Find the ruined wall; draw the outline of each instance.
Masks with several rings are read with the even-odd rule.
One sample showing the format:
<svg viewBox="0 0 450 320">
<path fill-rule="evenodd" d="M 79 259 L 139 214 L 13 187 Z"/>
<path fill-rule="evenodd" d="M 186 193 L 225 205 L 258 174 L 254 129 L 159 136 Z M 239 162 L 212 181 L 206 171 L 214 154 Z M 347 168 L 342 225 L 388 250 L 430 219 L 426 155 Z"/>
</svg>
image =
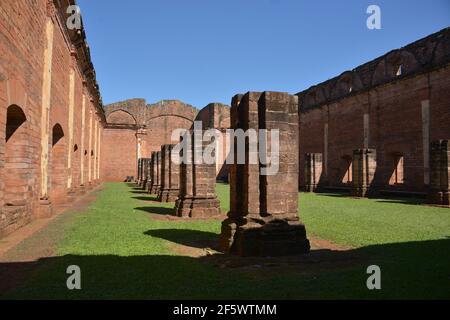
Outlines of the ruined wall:
<svg viewBox="0 0 450 320">
<path fill-rule="evenodd" d="M 220 103 L 209 103 L 207 106 L 200 110 L 195 119 L 195 121 L 201 122 L 203 130 L 214 128 L 221 132 L 221 139 L 216 141 L 217 143 L 216 148 L 217 152 L 216 159 L 216 179 L 221 180 L 228 181 L 229 167 L 226 163 L 230 148 L 226 130 L 230 128 L 230 106 Z"/>
<path fill-rule="evenodd" d="M 373 184 L 379 188 L 388 190 L 425 192 L 429 184 L 429 147 L 430 141 L 446 138 L 450 136 L 450 41 L 450 28 L 437 33 L 388 54 L 298 94 L 300 101 L 300 167 L 304 168 L 304 153 L 323 153 L 323 171 L 322 184 L 329 186 L 341 186 L 350 187 L 352 179 L 350 161 L 353 150 L 365 148 L 374 148 L 377 154 L 377 167 Z M 402 177 L 396 182 L 392 179 L 395 171 Z M 300 184 L 304 185 L 305 181 L 300 174 Z"/>
<path fill-rule="evenodd" d="M 104 120 L 101 107 L 101 100 L 83 29 L 78 32 L 67 30 L 65 22 L 67 18 L 66 8 L 75 1 L 53 1 L 41 0 L 31 1 L 1 1 L 0 6 L 0 237 L 8 234 L 36 218 L 52 214 L 54 204 L 73 200 L 78 195 L 83 181 L 88 161 L 82 162 L 82 145 L 86 144 L 89 133 L 89 127 L 83 125 L 83 115 L 92 113 L 97 126 L 95 133 L 99 136 Z M 99 181 L 98 168 L 99 149 L 94 149 L 91 169 L 91 183 Z M 96 140 L 98 148 L 101 140 Z"/>
<path fill-rule="evenodd" d="M 132 129 L 112 129 L 106 128 L 103 132 L 102 161 L 102 176 L 105 181 L 125 181 L 127 176 L 132 176 L 137 177 L 136 154 L 137 154 L 136 135 L 136 131 Z"/>
<path fill-rule="evenodd" d="M 131 99 L 124 101 L 115 103 L 105 106 L 105 111 L 107 119 L 107 127 L 104 132 L 103 137 L 105 146 L 102 150 L 102 172 L 105 178 L 109 181 L 123 181 L 128 176 L 137 176 L 137 159 L 142 158 L 150 158 L 152 151 L 160 151 L 162 145 L 172 143 L 171 138 L 172 132 L 176 129 L 189 129 L 192 125 L 197 112 L 196 108 L 177 100 L 165 100 L 152 104 L 146 104 L 145 99 Z"/>
</svg>

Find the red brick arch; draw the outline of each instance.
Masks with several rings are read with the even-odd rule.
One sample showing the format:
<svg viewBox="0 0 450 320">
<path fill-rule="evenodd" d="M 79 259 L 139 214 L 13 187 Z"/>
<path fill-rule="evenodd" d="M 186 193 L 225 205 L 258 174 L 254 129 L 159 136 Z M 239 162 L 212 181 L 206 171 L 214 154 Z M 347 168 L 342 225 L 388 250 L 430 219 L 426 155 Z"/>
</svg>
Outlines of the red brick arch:
<svg viewBox="0 0 450 320">
<path fill-rule="evenodd" d="M 7 108 L 7 118 L 5 132 L 5 148 L 4 181 L 5 190 L 4 193 L 4 202 L 6 206 L 22 206 L 26 204 L 28 189 L 28 181 L 30 173 L 29 161 L 27 159 L 30 153 L 29 146 L 29 140 L 28 123 L 27 118 L 21 107 L 16 105 L 12 105 Z"/>
<path fill-rule="evenodd" d="M 136 125 L 137 123 L 136 119 L 135 118 L 132 114 L 127 111 L 119 109 L 110 113 L 107 118 L 107 122 L 111 124 L 119 124 L 132 125 Z"/>
</svg>

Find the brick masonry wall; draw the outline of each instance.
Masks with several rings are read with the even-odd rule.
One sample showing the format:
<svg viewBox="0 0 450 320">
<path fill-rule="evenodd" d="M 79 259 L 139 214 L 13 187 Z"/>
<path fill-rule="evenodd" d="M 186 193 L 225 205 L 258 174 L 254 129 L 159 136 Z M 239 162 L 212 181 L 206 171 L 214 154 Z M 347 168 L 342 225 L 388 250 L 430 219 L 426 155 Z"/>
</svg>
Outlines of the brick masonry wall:
<svg viewBox="0 0 450 320">
<path fill-rule="evenodd" d="M 102 155 L 101 159 L 102 163 L 101 167 L 102 171 L 102 176 L 105 181 L 124 181 L 127 176 L 132 176 L 137 177 L 137 156 L 136 137 L 135 130 L 129 129 L 105 129 L 103 133 Z"/>
<path fill-rule="evenodd" d="M 377 169 L 373 183 L 381 189 L 426 192 L 429 185 L 429 143 L 434 140 L 447 139 L 450 135 L 450 68 L 450 29 L 445 29 L 439 32 L 386 55 L 298 94 L 300 101 L 300 138 L 299 158 L 301 173 L 305 165 L 305 153 L 322 153 L 324 157 L 323 184 L 327 186 L 345 186 L 345 178 L 348 167 L 348 161 L 354 149 L 373 148 L 377 152 Z M 404 182 L 398 185 L 389 185 L 395 166 L 395 160 L 399 155 L 403 156 Z M 304 176 L 300 174 L 299 182 L 302 187 L 305 183 Z M 402 67 L 400 76 L 396 74 L 398 66 Z"/>
<path fill-rule="evenodd" d="M 66 1 L 55 2 L 48 0 L 40 0 L 32 1 L 19 0 L 15 1 L 1 1 L 0 7 L 0 237 L 4 236 L 40 216 L 42 194 L 43 190 L 41 171 L 48 177 L 48 189 L 49 203 L 63 202 L 67 200 L 69 176 L 72 175 L 72 186 L 79 186 L 81 182 L 81 135 L 81 111 L 83 103 L 83 93 L 87 96 L 86 111 L 86 120 L 91 110 L 96 120 L 101 122 L 103 117 L 99 104 L 100 100 L 94 76 L 84 73 L 92 70 L 89 54 L 84 44 L 83 36 L 65 29 L 65 8 L 70 4 Z M 41 166 L 42 142 L 42 128 L 46 128 L 42 119 L 44 72 L 46 49 L 53 52 L 49 65 L 51 78 L 50 84 L 48 131 L 44 130 L 49 136 L 48 171 L 43 170 Z M 8 128 L 16 120 L 15 116 L 8 118 L 7 113 L 14 109 L 23 113 L 26 120 L 12 135 L 6 142 L 6 128 L 8 119 Z M 73 70 L 73 140 L 69 145 L 69 111 L 71 91 L 70 71 Z M 52 129 L 57 123 L 62 129 L 64 136 L 53 150 L 52 145 Z M 85 144 L 87 145 L 89 127 L 85 125 Z M 49 42 L 48 25 L 54 30 Z M 71 155 L 71 167 L 67 161 Z M 60 195 L 54 194 L 57 189 Z M 73 45 L 78 42 L 78 46 Z"/>
<path fill-rule="evenodd" d="M 163 144 L 177 143 L 171 140 L 172 132 L 176 129 L 190 129 L 197 114 L 197 109 L 189 105 L 177 100 L 165 100 L 152 104 L 146 104 L 145 99 L 132 99 L 115 103 L 105 106 L 108 127 L 104 133 L 104 146 L 102 150 L 102 173 L 107 181 L 122 181 L 128 176 L 137 175 L 137 158 L 150 158 L 153 151 L 160 151 Z"/>
</svg>

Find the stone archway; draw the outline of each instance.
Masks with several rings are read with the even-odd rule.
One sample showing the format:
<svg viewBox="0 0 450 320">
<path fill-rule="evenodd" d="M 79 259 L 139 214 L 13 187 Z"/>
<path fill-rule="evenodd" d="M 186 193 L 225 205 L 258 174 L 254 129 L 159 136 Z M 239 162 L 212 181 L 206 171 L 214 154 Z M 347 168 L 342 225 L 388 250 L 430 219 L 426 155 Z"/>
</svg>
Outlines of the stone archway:
<svg viewBox="0 0 450 320">
<path fill-rule="evenodd" d="M 29 143 L 27 119 L 22 109 L 16 105 L 10 105 L 7 110 L 7 118 L 5 132 L 5 152 L 4 175 L 4 202 L 5 206 L 22 206 L 26 205 L 27 194 L 28 190 L 28 180 L 30 172 L 29 161 L 26 160 L 29 158 Z"/>
</svg>

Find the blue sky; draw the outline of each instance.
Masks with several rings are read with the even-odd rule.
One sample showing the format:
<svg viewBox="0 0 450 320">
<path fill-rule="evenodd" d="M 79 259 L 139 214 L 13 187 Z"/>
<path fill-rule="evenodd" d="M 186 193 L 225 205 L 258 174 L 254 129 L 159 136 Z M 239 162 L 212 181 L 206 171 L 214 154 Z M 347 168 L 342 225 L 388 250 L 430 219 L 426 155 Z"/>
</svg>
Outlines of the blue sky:
<svg viewBox="0 0 450 320">
<path fill-rule="evenodd" d="M 126 99 L 140 97 L 151 103 L 164 99 L 179 99 L 200 108 L 211 102 L 220 102 L 229 104 L 232 96 L 237 93 L 268 90 L 295 93 L 342 73 L 389 51 L 407 44 L 450 25 L 450 0 L 414 0 L 327 0 L 131 0 L 127 1 L 87 0 L 78 0 L 81 10 L 104 104 Z M 366 10 L 371 3 L 381 7 L 382 30 L 369 30 L 366 26 L 367 15 Z"/>
</svg>

